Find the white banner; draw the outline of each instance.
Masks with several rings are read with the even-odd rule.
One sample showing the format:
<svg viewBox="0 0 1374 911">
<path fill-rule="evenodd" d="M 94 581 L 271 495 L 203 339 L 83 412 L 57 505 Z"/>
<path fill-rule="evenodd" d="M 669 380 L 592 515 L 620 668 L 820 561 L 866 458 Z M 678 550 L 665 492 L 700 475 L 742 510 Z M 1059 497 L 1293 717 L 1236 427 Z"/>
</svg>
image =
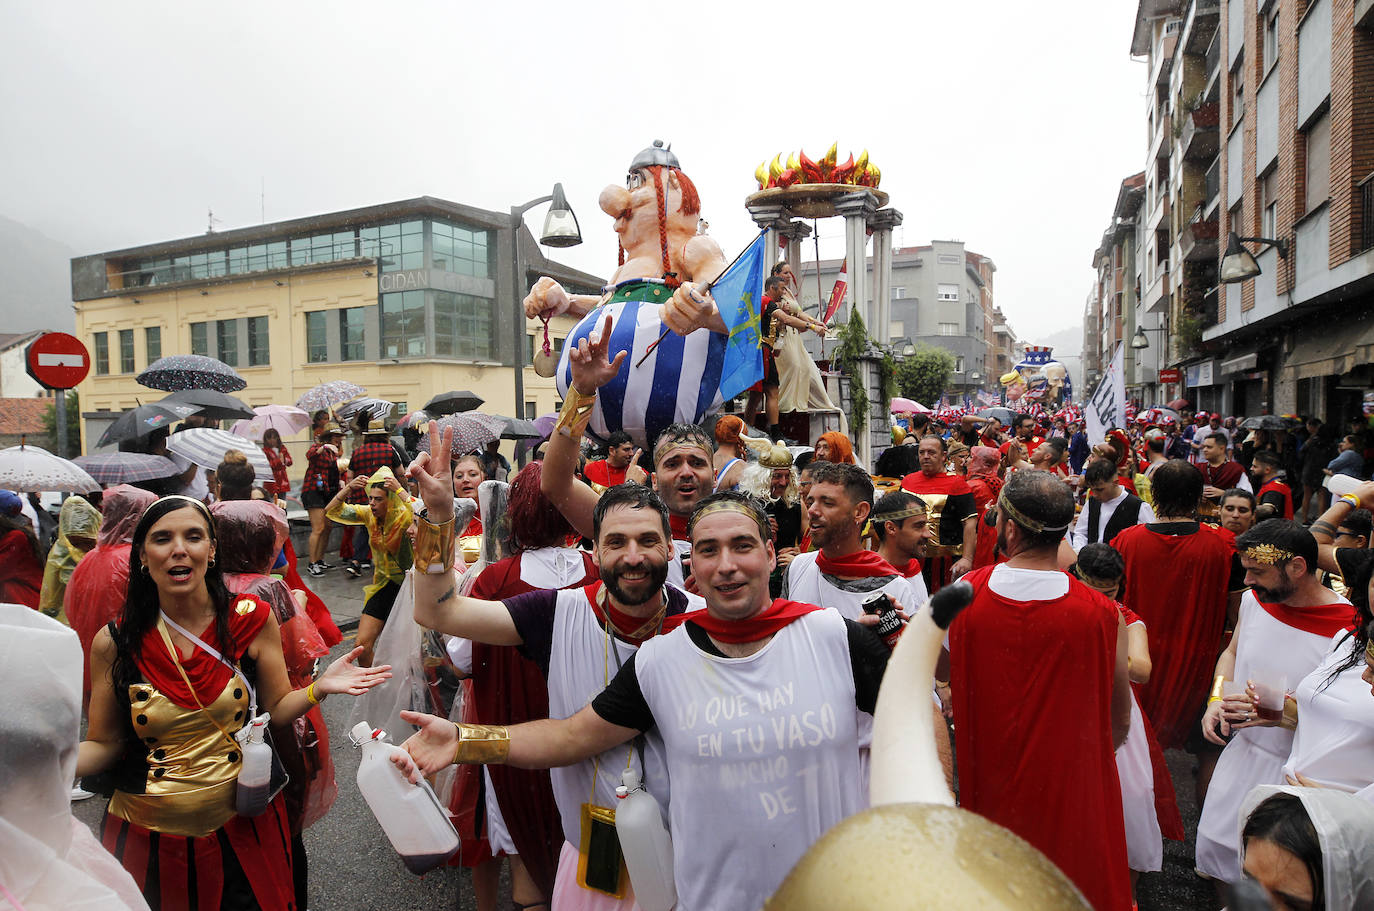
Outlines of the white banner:
<svg viewBox="0 0 1374 911">
<path fill-rule="evenodd" d="M 1126 422 L 1125 410 L 1127 400 L 1125 395 L 1124 372 L 1124 345 L 1119 343 L 1106 373 L 1084 406 L 1084 414 L 1089 443 L 1094 444 L 1104 441 L 1106 432 L 1115 427 L 1124 429 Z"/>
</svg>

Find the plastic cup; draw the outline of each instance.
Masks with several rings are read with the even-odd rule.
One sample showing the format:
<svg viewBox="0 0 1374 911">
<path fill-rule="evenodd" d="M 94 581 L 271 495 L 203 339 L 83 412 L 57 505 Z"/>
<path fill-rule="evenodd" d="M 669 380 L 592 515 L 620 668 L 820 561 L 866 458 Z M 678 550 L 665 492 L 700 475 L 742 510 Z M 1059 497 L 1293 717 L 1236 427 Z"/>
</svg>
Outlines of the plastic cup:
<svg viewBox="0 0 1374 911">
<path fill-rule="evenodd" d="M 1255 672 L 1251 677 L 1258 700 L 1257 714 L 1261 720 L 1276 722 L 1282 718 L 1283 709 L 1288 682 L 1286 675 L 1277 671 L 1262 669 Z"/>
</svg>

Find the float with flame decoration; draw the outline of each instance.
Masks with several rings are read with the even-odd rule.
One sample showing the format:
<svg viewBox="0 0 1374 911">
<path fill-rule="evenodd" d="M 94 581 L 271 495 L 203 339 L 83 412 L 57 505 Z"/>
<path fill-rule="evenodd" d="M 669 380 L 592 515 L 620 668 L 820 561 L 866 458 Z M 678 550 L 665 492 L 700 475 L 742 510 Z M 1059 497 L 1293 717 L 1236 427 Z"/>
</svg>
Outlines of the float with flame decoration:
<svg viewBox="0 0 1374 911">
<path fill-rule="evenodd" d="M 760 190 L 747 198 L 746 204 L 773 204 L 785 206 L 793 215 L 803 217 L 827 217 L 837 214 L 834 205 L 837 198 L 859 191 L 870 191 L 879 207 L 887 204 L 888 195 L 877 189 L 881 179 L 881 170 L 869 160 L 868 149 L 863 150 L 857 159 L 851 151 L 845 162 L 839 163 L 837 142 L 818 160 L 811 160 L 802 149 L 791 153 L 784 162 L 781 152 L 771 160 L 760 163 L 754 173 Z"/>
</svg>

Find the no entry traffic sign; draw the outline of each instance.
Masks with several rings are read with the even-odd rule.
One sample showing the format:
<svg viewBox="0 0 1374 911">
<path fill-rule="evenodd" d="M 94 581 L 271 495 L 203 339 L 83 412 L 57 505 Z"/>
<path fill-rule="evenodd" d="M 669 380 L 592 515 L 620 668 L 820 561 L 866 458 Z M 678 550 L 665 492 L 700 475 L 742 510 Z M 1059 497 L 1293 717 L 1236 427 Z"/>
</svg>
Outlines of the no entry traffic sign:
<svg viewBox="0 0 1374 911">
<path fill-rule="evenodd" d="M 86 348 L 80 340 L 69 334 L 58 332 L 49 332 L 40 336 L 26 348 L 26 371 L 35 381 L 50 389 L 70 389 L 78 385 L 90 372 L 90 359 Z"/>
</svg>

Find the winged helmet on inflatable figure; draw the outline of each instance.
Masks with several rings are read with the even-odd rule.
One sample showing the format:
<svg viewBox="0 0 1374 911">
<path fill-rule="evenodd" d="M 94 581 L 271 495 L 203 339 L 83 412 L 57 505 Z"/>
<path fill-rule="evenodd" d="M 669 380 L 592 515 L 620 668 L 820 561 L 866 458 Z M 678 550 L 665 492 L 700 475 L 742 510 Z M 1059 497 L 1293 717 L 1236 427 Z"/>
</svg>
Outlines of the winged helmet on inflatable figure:
<svg viewBox="0 0 1374 911">
<path fill-rule="evenodd" d="M 609 185 L 600 193 L 599 207 L 614 220 L 613 228 L 619 236 L 620 262 L 611 282 L 600 296 L 570 294 L 552 278 L 541 277 L 524 300 L 526 317 L 546 320 L 564 313 L 582 317 L 568 336 L 554 374 L 559 394 L 566 399 L 571 378 L 568 356 L 578 343 L 604 331 L 607 320 L 612 320 L 609 356 L 614 364 L 618 352 L 624 352 L 617 376 L 598 391 L 589 429 L 603 439 L 615 431 L 627 431 L 637 446 L 648 449 L 660 431 L 675 422 L 697 423 L 721 405 L 719 386 L 729 332 L 709 291 L 702 293 L 698 287 L 717 278 L 728 265 L 722 250 L 711 237 L 697 233 L 701 207 L 698 193 L 671 150 L 658 140 L 633 158 L 624 185 Z M 641 364 L 645 352 L 666 328 L 672 330 Z"/>
</svg>

